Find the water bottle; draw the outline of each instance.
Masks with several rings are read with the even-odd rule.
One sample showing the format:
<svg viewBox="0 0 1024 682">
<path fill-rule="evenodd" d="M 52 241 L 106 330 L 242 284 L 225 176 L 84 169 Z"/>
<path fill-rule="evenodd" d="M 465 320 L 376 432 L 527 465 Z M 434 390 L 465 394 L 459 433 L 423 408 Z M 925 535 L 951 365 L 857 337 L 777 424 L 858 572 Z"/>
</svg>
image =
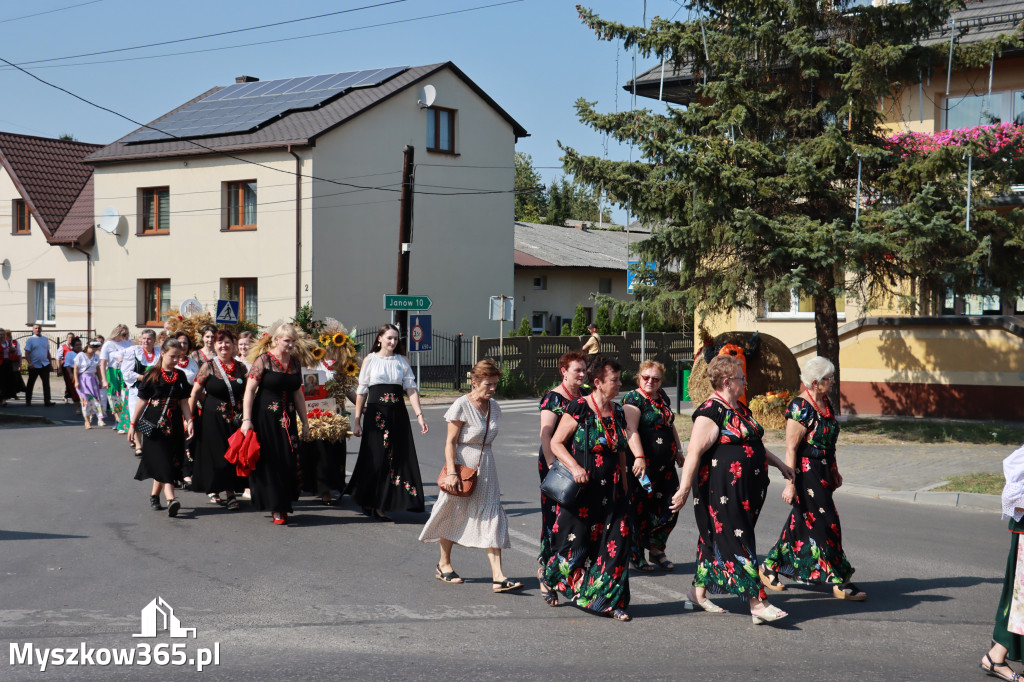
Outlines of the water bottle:
<svg viewBox="0 0 1024 682">
<path fill-rule="evenodd" d="M 644 474 L 643 474 L 638 480 L 641 485 L 648 493 L 652 492 L 652 484 L 645 470 Z"/>
</svg>

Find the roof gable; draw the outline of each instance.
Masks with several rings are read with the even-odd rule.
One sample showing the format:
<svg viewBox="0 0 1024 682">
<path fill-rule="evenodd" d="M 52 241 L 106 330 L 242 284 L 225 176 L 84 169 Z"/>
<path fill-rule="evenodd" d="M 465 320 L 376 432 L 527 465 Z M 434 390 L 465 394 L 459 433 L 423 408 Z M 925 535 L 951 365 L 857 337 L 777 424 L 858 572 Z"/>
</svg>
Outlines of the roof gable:
<svg viewBox="0 0 1024 682">
<path fill-rule="evenodd" d="M 10 175 L 36 221 L 49 241 L 66 217 L 92 175 L 92 168 L 82 162 L 85 157 L 101 148 L 99 145 L 48 138 L 0 132 L 0 162 Z"/>
</svg>

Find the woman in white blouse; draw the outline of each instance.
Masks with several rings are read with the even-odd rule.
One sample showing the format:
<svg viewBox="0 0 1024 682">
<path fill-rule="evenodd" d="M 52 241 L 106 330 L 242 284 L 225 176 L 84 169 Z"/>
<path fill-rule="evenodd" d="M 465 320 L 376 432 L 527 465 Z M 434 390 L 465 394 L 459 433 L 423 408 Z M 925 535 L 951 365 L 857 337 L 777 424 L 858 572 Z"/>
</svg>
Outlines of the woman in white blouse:
<svg viewBox="0 0 1024 682">
<path fill-rule="evenodd" d="M 422 433 L 429 432 L 422 411 L 414 375 L 405 355 L 397 327 L 386 323 L 380 327 L 371 352 L 365 357 L 360 371 L 352 429 L 354 435 L 361 438 L 359 454 L 353 473 L 344 492 L 351 495 L 367 514 L 382 520 L 390 520 L 386 512 L 398 510 L 421 512 L 425 510 L 421 478 L 403 393 L 408 395 Z"/>
</svg>

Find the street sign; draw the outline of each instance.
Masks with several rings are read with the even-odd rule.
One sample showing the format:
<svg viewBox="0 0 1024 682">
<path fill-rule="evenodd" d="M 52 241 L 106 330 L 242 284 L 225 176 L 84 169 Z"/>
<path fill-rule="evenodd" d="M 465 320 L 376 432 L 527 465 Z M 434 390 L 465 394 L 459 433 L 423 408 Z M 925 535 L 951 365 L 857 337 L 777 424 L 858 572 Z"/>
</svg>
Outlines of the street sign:
<svg viewBox="0 0 1024 682">
<path fill-rule="evenodd" d="M 216 311 L 216 316 L 215 320 L 217 324 L 237 324 L 239 320 L 238 316 L 239 306 L 238 301 L 222 300 L 217 301 Z"/>
<path fill-rule="evenodd" d="M 410 316 L 410 351 L 428 351 L 432 350 L 432 323 L 430 315 L 415 314 Z"/>
<path fill-rule="evenodd" d="M 640 283 L 654 285 L 653 271 L 657 268 L 657 262 L 646 262 L 646 273 L 641 266 L 641 273 L 635 272 L 640 265 L 638 261 L 629 261 L 627 271 L 627 283 L 626 292 L 630 294 L 634 294 L 634 281 L 639 273 L 640 279 Z"/>
<path fill-rule="evenodd" d="M 494 321 L 514 321 L 514 297 L 506 296 L 491 296 L 489 300 L 489 320 Z"/>
<path fill-rule="evenodd" d="M 432 301 L 429 296 L 421 295 L 389 295 L 385 294 L 383 298 L 384 300 L 384 310 L 419 310 L 423 311 L 431 309 Z"/>
</svg>

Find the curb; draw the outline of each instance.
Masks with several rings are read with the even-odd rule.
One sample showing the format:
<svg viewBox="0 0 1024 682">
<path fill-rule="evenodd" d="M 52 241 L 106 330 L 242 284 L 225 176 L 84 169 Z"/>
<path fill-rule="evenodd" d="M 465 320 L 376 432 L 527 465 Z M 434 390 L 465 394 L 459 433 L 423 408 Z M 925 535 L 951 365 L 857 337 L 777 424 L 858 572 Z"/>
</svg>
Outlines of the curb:
<svg viewBox="0 0 1024 682">
<path fill-rule="evenodd" d="M 955 492 L 901 491 L 846 484 L 841 487 L 837 492 L 888 500 L 905 502 L 954 507 L 969 510 L 1002 513 L 1001 496 L 975 493 Z"/>
</svg>

